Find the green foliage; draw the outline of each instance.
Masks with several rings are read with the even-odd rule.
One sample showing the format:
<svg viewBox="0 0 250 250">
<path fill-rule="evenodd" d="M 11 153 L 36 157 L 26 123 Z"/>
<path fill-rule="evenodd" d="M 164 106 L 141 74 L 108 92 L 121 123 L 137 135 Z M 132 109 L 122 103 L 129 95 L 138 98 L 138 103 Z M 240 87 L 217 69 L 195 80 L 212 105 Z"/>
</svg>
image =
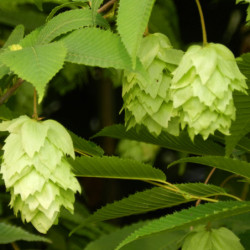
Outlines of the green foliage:
<svg viewBox="0 0 250 250">
<path fill-rule="evenodd" d="M 108 136 L 114 138 L 123 139 L 127 139 L 145 142 L 162 146 L 162 147 L 188 153 L 200 155 L 224 155 L 224 149 L 218 144 L 212 141 L 208 140 L 204 141 L 202 138 L 198 137 L 195 138 L 194 142 L 191 141 L 187 133 L 183 132 L 177 137 L 169 134 L 166 132 L 162 132 L 159 136 L 155 137 L 154 135 L 150 134 L 146 128 L 142 128 L 138 131 L 135 129 L 131 129 L 127 131 L 123 125 L 115 125 L 105 128 L 96 134 L 95 137 L 100 136 Z"/>
<path fill-rule="evenodd" d="M 74 161 L 70 159 L 70 163 L 72 164 L 74 172 L 77 176 L 89 177 L 112 178 L 125 179 L 144 180 L 148 180 L 163 181 L 166 179 L 165 175 L 161 170 L 154 168 L 150 165 L 141 163 L 134 160 L 128 159 L 121 159 L 117 157 L 109 157 L 105 156 L 101 157 L 88 157 L 85 156 L 81 157 L 77 157 Z"/>
<path fill-rule="evenodd" d="M 132 59 L 133 68 L 135 68 L 136 62 L 136 57 L 142 38 L 144 32 L 146 28 L 154 2 L 154 0 L 137 1 L 129 0 L 120 0 L 117 21 L 117 28 L 123 42 L 126 48 Z"/>
<path fill-rule="evenodd" d="M 1 162 L 0 219 L 0 244 L 10 244 L 19 249 L 75 250 L 82 249 L 93 250 L 103 249 L 146 250 L 209 249 L 249 249 L 249 220 L 250 212 L 249 193 L 250 165 L 249 161 L 250 145 L 250 89 L 250 54 L 241 55 L 236 61 L 232 52 L 223 45 L 207 42 L 204 35 L 203 45 L 193 45 L 184 52 L 180 49 L 187 48 L 188 44 L 181 40 L 182 28 L 179 24 L 179 1 L 149 0 L 134 1 L 130 0 L 111 1 L 95 0 L 0 0 L 0 119 L 4 120 L 0 125 Z M 78 125 L 85 129 L 82 134 L 87 136 L 90 130 L 95 132 L 99 124 L 114 124 L 110 117 L 122 107 L 112 103 L 113 97 L 110 81 L 115 85 L 123 78 L 122 94 L 116 87 L 116 94 L 123 97 L 125 114 L 125 125 L 114 125 L 104 128 L 94 136 L 103 149 L 93 142 L 80 137 L 53 120 L 44 120 L 59 108 L 63 116 L 57 118 L 65 122 L 66 112 L 76 111 L 77 120 L 85 122 L 71 125 Z M 32 226 L 28 224 L 18 227 L 12 225 L 13 214 L 7 203 L 24 222 L 30 222 L 48 237 L 43 237 L 30 233 Z M 72 108 L 71 103 L 80 90 L 84 92 L 84 105 L 78 103 Z M 204 175 L 207 171 L 200 164 L 226 171 L 215 171 L 211 180 Z M 123 227 L 124 222 L 133 221 L 139 213 L 145 220 Z M 103 136 L 124 140 L 123 146 L 117 146 L 114 140 L 101 140 Z M 174 169 L 165 168 L 167 164 L 180 166 L 179 173 Z M 102 221 L 114 219 L 116 226 Z M 66 105 L 67 93 L 74 95 Z M 241 177 L 241 184 L 234 180 L 234 176 Z M 92 100 L 93 92 L 98 98 L 95 104 Z M 96 125 L 86 119 L 90 115 Z M 97 210 L 91 214 L 87 206 Z M 39 99 L 37 105 L 37 98 L 34 89 L 38 92 Z M 90 96 L 87 88 L 93 87 Z M 105 110 L 102 115 L 96 109 Z M 188 162 L 186 172 L 182 170 Z M 203 184 L 199 178 L 207 179 Z M 104 185 L 109 182 L 112 189 Z M 112 108 L 107 110 L 108 102 Z M 83 194 L 74 194 L 83 190 Z M 196 172 L 192 168 L 195 163 Z M 103 193 L 108 197 L 100 197 Z M 124 221 L 119 218 L 128 217 Z M 121 198 L 124 193 L 129 195 Z M 115 152 L 121 156 L 114 156 Z"/>
<path fill-rule="evenodd" d="M 248 88 L 247 93 L 248 91 L 248 96 L 244 95 L 243 93 L 237 92 L 235 93 L 234 98 L 235 105 L 236 109 L 236 119 L 232 124 L 231 128 L 230 129 L 230 133 L 231 135 L 225 137 L 226 147 L 226 155 L 229 156 L 233 151 L 233 150 L 237 144 L 240 140 L 242 138 L 249 132 L 250 118 L 250 101 L 249 96 L 250 92 Z M 247 78 L 246 83 L 247 81 L 248 87 L 250 84 L 249 80 L 250 74 L 249 68 L 250 64 L 250 54 L 245 54 L 240 58 L 238 60 L 238 65 L 241 71 Z"/>
<path fill-rule="evenodd" d="M 208 222 L 212 220 L 218 220 L 223 218 L 250 211 L 250 202 L 220 202 L 218 203 L 210 203 L 196 207 L 193 207 L 189 209 L 185 209 L 179 212 L 175 212 L 174 214 L 165 216 L 158 219 L 153 220 L 131 234 L 123 241 L 120 244 L 116 249 L 121 249 L 125 245 L 135 240 L 150 234 L 156 233 L 164 231 L 166 232 L 172 230 L 185 229 L 189 226 Z"/>
<path fill-rule="evenodd" d="M 37 39 L 37 44 L 45 44 L 50 42 L 60 35 L 65 34 L 73 30 L 79 29 L 79 28 L 83 27 L 87 27 L 94 26 L 92 18 L 92 14 L 91 10 L 87 9 L 77 9 L 75 10 L 67 11 L 58 15 L 49 21 L 48 22 L 41 30 Z M 105 19 L 103 19 L 101 15 L 96 15 L 95 19 L 96 17 L 95 23 L 100 26 L 106 28 L 110 27 L 109 26 Z"/>
<path fill-rule="evenodd" d="M 166 186 L 160 187 L 156 187 L 129 196 L 129 197 L 105 206 L 97 211 L 86 220 L 89 221 L 99 221 L 113 219 L 126 216 L 143 213 L 156 210 L 179 205 L 183 203 L 187 203 L 193 201 L 198 198 L 203 197 L 209 197 L 218 195 L 222 195 L 226 194 L 225 190 L 219 187 L 211 185 L 207 185 L 200 183 L 190 183 L 186 184 L 178 184 L 174 186 L 178 190 L 168 190 Z"/>
<path fill-rule="evenodd" d="M 197 157 L 183 158 L 170 164 L 169 166 L 182 162 L 187 162 L 196 163 L 204 165 L 206 165 L 227 171 L 241 176 L 249 179 L 250 177 L 250 164 L 247 162 L 235 159 L 222 157 L 216 156 L 206 156 L 204 157 Z"/>
<path fill-rule="evenodd" d="M 76 152 L 82 155 L 97 156 L 101 156 L 105 153 L 104 152 L 102 148 L 98 146 L 94 143 L 90 141 L 85 140 L 85 139 L 78 136 L 72 132 L 70 131 L 68 131 L 73 141 L 74 148 L 75 152 Z"/>
<path fill-rule="evenodd" d="M 63 39 L 62 40 L 66 47 L 68 52 L 66 57 L 66 61 L 79 64 L 83 64 L 91 66 L 108 67 L 112 67 L 118 69 L 131 69 L 131 62 L 128 54 L 124 46 L 121 41 L 120 37 L 108 30 L 107 31 L 95 28 L 85 28 L 87 29 L 77 30 L 73 32 Z M 88 37 L 88 39 L 85 38 Z"/>
<path fill-rule="evenodd" d="M 9 224 L 4 223 L 0 223 L 0 244 L 5 244 L 10 243 L 16 241 L 22 240 L 29 241 L 41 241 L 49 243 L 51 242 L 48 238 L 33 234 L 19 227 L 14 226 Z"/>
<path fill-rule="evenodd" d="M 37 90 L 39 95 L 39 100 L 40 102 L 43 98 L 46 84 L 50 81 L 55 74 L 62 68 L 63 64 L 66 54 L 66 50 L 62 42 L 57 42 L 49 44 L 43 45 L 39 45 L 32 47 L 21 48 L 21 49 L 14 51 L 9 50 L 4 52 L 0 54 L 0 61 L 2 62 L 18 75 L 20 77 L 29 82 L 33 84 Z M 50 55 L 53 54 L 53 57 Z"/>
</svg>

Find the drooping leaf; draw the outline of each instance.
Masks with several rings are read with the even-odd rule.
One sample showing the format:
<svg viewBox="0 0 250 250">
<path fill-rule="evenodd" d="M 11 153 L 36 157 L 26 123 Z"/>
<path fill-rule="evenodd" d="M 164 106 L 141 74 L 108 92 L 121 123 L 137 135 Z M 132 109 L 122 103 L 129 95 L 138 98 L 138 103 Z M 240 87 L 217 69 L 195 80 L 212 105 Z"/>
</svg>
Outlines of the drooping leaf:
<svg viewBox="0 0 250 250">
<path fill-rule="evenodd" d="M 13 44 L 18 44 L 23 37 L 24 35 L 24 27 L 23 25 L 19 25 L 15 27 L 15 28 L 10 35 L 4 45 L 3 48 L 7 48 L 9 46 Z"/>
<path fill-rule="evenodd" d="M 146 128 L 143 128 L 137 132 L 136 129 L 131 129 L 127 131 L 123 125 L 114 125 L 105 128 L 95 135 L 94 137 L 102 136 L 106 136 L 114 138 L 123 139 L 127 139 L 145 142 L 162 146 L 162 147 L 184 152 L 200 155 L 224 155 L 224 148 L 210 140 L 209 139 L 205 141 L 200 137 L 196 137 L 193 143 L 190 139 L 187 133 L 183 132 L 177 137 L 176 137 L 165 132 L 163 132 L 157 137 L 155 137 L 151 134 L 150 134 Z"/>
<path fill-rule="evenodd" d="M 119 7 L 117 19 L 117 28 L 123 42 L 132 59 L 133 68 L 136 64 L 136 60 L 137 52 L 139 48 L 143 34 L 146 28 L 151 12 L 155 0 L 140 0 L 136 1 L 132 0 L 119 0 Z"/>
<path fill-rule="evenodd" d="M 47 238 L 37 235 L 31 233 L 25 230 L 20 227 L 18 227 L 8 224 L 4 223 L 0 223 L 0 244 L 7 244 L 16 241 L 20 240 L 31 241 L 40 241 L 50 243 L 52 242 Z"/>
<path fill-rule="evenodd" d="M 108 204 L 100 209 L 97 210 L 94 214 L 90 216 L 87 220 L 93 222 L 106 220 L 148 212 L 178 205 L 196 200 L 202 197 L 209 197 L 218 195 L 222 195 L 226 194 L 225 190 L 219 187 L 212 185 L 208 185 L 201 183 L 189 183 L 187 184 L 183 184 L 175 185 L 176 189 L 177 188 L 184 193 L 183 194 L 161 187 L 157 187 L 133 194 L 128 197 L 110 204 Z"/>
<path fill-rule="evenodd" d="M 62 42 L 56 42 L 46 45 L 40 45 L 32 47 L 29 47 L 14 51 L 6 51 L 0 54 L 0 60 L 19 76 L 21 78 L 33 84 L 37 90 L 39 95 L 39 101 L 41 101 L 44 95 L 45 87 L 46 85 L 57 72 L 62 68 L 66 54 L 66 49 Z"/>
<path fill-rule="evenodd" d="M 70 131 L 68 131 L 73 141 L 74 149 L 76 152 L 85 155 L 97 156 L 101 156 L 105 153 L 104 152 L 102 148 L 98 146 L 94 143 L 90 141 L 85 140 L 85 139 L 78 136 L 77 135 Z"/>
<path fill-rule="evenodd" d="M 131 64 L 129 56 L 127 52 L 118 35 L 116 35 L 109 31 L 102 30 L 95 28 L 87 28 L 85 29 L 77 30 L 68 35 L 65 39 L 62 40 L 67 48 L 68 52 L 67 54 L 66 61 L 79 64 L 83 64 L 91 66 L 107 67 L 111 67 L 119 69 L 131 69 Z"/>
<path fill-rule="evenodd" d="M 171 230 L 184 229 L 189 226 L 193 226 L 199 224 L 213 221 L 232 216 L 238 214 L 245 213 L 250 211 L 250 202 L 243 202 L 229 201 L 227 202 L 209 203 L 195 207 L 190 207 L 192 208 L 182 210 L 173 214 L 162 217 L 158 219 L 153 220 L 146 225 L 137 230 L 126 238 L 116 249 L 116 250 L 120 249 L 127 244 L 136 240 L 142 237 L 155 233 L 163 232 L 163 231 L 167 232 Z"/>
<path fill-rule="evenodd" d="M 248 178 L 250 178 L 250 163 L 243 161 L 235 159 L 218 156 L 205 156 L 203 157 L 193 157 L 183 158 L 172 163 L 168 166 L 172 166 L 179 163 L 183 162 L 187 162 L 200 164 L 218 168 L 219 169 L 223 170 Z"/>
<path fill-rule="evenodd" d="M 82 27 L 88 27 L 93 26 L 92 17 L 92 13 L 90 9 L 77 9 L 75 10 L 70 10 L 58 15 L 52 19 L 44 26 L 39 35 L 37 40 L 37 44 L 45 44 L 50 42 L 57 37 L 70 31 L 78 29 Z M 109 26 L 107 22 L 100 14 L 96 15 L 96 24 L 101 26 L 105 28 L 108 28 Z"/>
<path fill-rule="evenodd" d="M 232 152 L 235 147 L 242 137 L 243 138 L 250 130 L 250 89 L 247 90 L 248 94 L 248 95 L 242 94 L 244 93 L 238 93 L 240 92 L 234 94 L 234 99 L 236 110 L 236 119 L 232 124 L 230 130 L 231 135 L 225 137 L 226 147 L 226 156 L 229 156 Z M 250 53 L 246 54 L 244 54 L 238 61 L 238 65 L 241 71 L 247 78 L 247 83 L 249 87 L 250 85 L 250 69 L 249 71 L 250 63 Z"/>
<path fill-rule="evenodd" d="M 166 178 L 165 174 L 160 170 L 155 168 L 148 164 L 144 164 L 130 159 L 123 159 L 116 157 L 109 157 L 105 156 L 101 157 L 88 157 L 84 156 L 82 157 L 77 157 L 74 161 L 70 158 L 69 160 L 73 168 L 73 170 L 76 176 L 89 177 L 111 178 L 124 179 L 143 180 L 147 180 L 164 181 Z"/>
</svg>

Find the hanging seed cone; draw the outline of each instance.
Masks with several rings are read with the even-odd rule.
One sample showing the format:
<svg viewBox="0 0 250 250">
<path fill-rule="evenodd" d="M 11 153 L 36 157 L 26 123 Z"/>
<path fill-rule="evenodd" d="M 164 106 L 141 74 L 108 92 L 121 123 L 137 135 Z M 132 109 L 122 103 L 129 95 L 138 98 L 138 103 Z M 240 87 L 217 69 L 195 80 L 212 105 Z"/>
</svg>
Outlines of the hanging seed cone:
<svg viewBox="0 0 250 250">
<path fill-rule="evenodd" d="M 182 128 L 186 127 L 192 140 L 196 134 L 201 134 L 205 140 L 210 134 L 214 134 L 215 129 L 228 136 L 231 122 L 235 119 L 235 108 L 233 100 L 233 91 L 236 90 L 246 93 L 247 86 L 245 82 L 245 77 L 239 70 L 232 52 L 223 45 L 211 43 L 203 47 L 197 45 L 191 46 L 183 57 L 177 69 L 173 72 L 173 76 L 171 88 L 171 93 L 174 108 L 179 111 Z"/>
<path fill-rule="evenodd" d="M 179 131 L 179 127 L 178 118 L 173 108 L 173 104 L 169 95 L 169 90 L 171 79 L 171 73 L 177 66 L 182 56 L 182 52 L 177 50 L 172 49 L 172 47 L 168 39 L 164 34 L 156 33 L 147 36 L 142 41 L 139 53 L 138 55 L 144 67 L 148 73 L 151 80 L 147 81 L 139 74 L 128 72 L 124 72 L 123 83 L 123 90 L 122 94 L 124 102 L 123 108 L 125 111 L 125 124 L 127 128 L 135 127 L 139 128 L 138 124 L 146 126 L 149 131 L 158 136 L 163 130 L 167 130 L 170 134 L 178 135 Z"/>
<path fill-rule="evenodd" d="M 77 180 L 71 171 L 71 167 L 66 158 L 66 154 L 74 158 L 75 157 L 71 138 L 65 128 L 57 122 L 52 120 L 48 120 L 40 122 L 31 119 L 25 115 L 13 120 L 0 123 L 0 131 L 7 131 L 11 134 L 5 140 L 3 160 L 1 167 L 1 172 L 7 189 L 11 194 L 11 200 L 10 205 L 17 216 L 19 210 L 23 221 L 31 222 L 36 229 L 42 233 L 46 233 L 51 226 L 56 223 L 60 212 L 60 208 L 63 206 L 73 213 L 74 195 L 76 191 L 81 192 L 80 186 Z"/>
</svg>

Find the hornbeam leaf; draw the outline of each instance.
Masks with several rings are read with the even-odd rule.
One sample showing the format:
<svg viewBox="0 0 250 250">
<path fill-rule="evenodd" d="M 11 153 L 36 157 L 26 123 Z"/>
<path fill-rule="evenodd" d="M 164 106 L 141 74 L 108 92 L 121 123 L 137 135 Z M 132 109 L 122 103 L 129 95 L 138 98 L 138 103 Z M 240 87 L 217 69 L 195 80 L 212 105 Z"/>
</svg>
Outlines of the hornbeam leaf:
<svg viewBox="0 0 250 250">
<path fill-rule="evenodd" d="M 238 92 L 234 94 L 234 99 L 236 110 L 236 119 L 232 124 L 230 130 L 231 135 L 225 137 L 226 147 L 226 156 L 229 156 L 232 152 L 242 137 L 243 138 L 250 130 L 250 88 L 246 91 L 248 92 L 248 96 Z M 250 53 L 247 53 L 242 56 L 238 61 L 238 65 L 241 71 L 247 78 L 246 82 L 247 82 L 248 86 L 250 86 L 250 69 L 249 71 L 250 63 Z"/>
<path fill-rule="evenodd" d="M 68 52 L 67 54 L 66 61 L 74 63 L 83 64 L 91 66 L 108 67 L 112 67 L 118 69 L 126 69 L 131 70 L 131 65 L 130 58 L 119 36 L 109 31 L 101 30 L 97 28 L 87 28 L 74 31 L 62 40 L 67 48 Z"/>
<path fill-rule="evenodd" d="M 46 85 L 58 71 L 62 68 L 66 54 L 66 49 L 62 42 L 56 42 L 46 45 L 39 45 L 32 47 L 27 47 L 19 50 L 13 51 L 6 51 L 0 54 L 0 61 L 10 68 L 16 74 L 21 78 L 33 84 L 37 90 L 39 95 L 39 102 L 41 101 L 44 95 L 45 87 Z"/>
<path fill-rule="evenodd" d="M 200 164 L 218 168 L 219 169 L 223 170 L 248 178 L 250 178 L 250 163 L 243 161 L 235 159 L 217 156 L 206 156 L 202 157 L 193 157 L 183 158 L 174 162 L 169 165 L 169 167 L 182 162 L 187 162 Z"/>
<path fill-rule="evenodd" d="M 156 250 L 169 249 L 167 250 L 174 249 L 178 249 L 178 247 L 183 238 L 188 232 L 182 231 L 173 231 L 175 232 L 170 232 L 166 234 L 165 232 L 157 234 L 152 235 L 149 237 L 141 239 L 123 247 L 122 250 L 136 250 L 140 249 L 147 250 Z M 101 236 L 101 237 L 87 245 L 86 250 L 98 250 L 109 249 L 109 250 L 113 249 L 123 240 L 133 232 L 147 223 L 144 221 L 127 226 L 110 233 L 111 234 Z"/>
<path fill-rule="evenodd" d="M 92 15 L 92 11 L 89 9 L 78 9 L 74 10 L 70 10 L 58 15 L 49 21 L 43 28 L 40 33 L 38 37 L 37 44 L 45 44 L 50 42 L 54 39 L 60 35 L 64 34 L 73 30 L 80 29 L 78 28 L 93 26 Z M 96 24 L 105 28 L 108 28 L 109 26 L 107 22 L 102 16 L 98 14 L 95 18 L 96 20 Z"/>
<path fill-rule="evenodd" d="M 117 28 L 123 42 L 132 59 L 133 66 L 134 68 L 136 64 L 136 60 L 137 52 L 139 48 L 143 34 L 146 28 L 151 12 L 155 0 L 136 0 L 138 1 L 130 0 L 119 0 L 119 6 L 117 20 Z"/>
<path fill-rule="evenodd" d="M 170 207 L 190 202 L 196 200 L 201 197 L 208 197 L 226 194 L 225 190 L 217 186 L 200 183 L 189 183 L 185 184 L 174 185 L 181 191 L 185 192 L 185 194 L 178 193 L 161 187 L 157 187 L 133 194 L 128 197 L 110 204 L 108 204 L 100 209 L 99 209 L 84 222 L 84 225 L 87 221 L 90 222 L 94 222 L 113 219 L 121 217 L 133 215 Z"/>
<path fill-rule="evenodd" d="M 102 3 L 104 1 L 102 0 L 90 0 L 91 4 L 92 15 L 93 25 L 96 25 L 96 16 L 98 13 L 97 14 L 98 9 Z"/>
<path fill-rule="evenodd" d="M 224 148 L 210 140 L 209 139 L 205 141 L 200 137 L 196 137 L 193 143 L 190 139 L 187 133 L 183 132 L 177 137 L 176 137 L 165 132 L 163 132 L 157 137 L 156 137 L 149 133 L 147 129 L 143 127 L 138 131 L 133 128 L 127 131 L 123 125 L 114 125 L 105 128 L 95 135 L 94 137 L 102 136 L 106 136 L 119 139 L 127 139 L 145 142 L 162 146 L 162 147 L 193 154 L 202 155 L 224 155 Z"/>
<path fill-rule="evenodd" d="M 78 136 L 72 132 L 70 131 L 68 131 L 72 139 L 74 147 L 74 149 L 76 152 L 84 155 L 85 154 L 93 156 L 101 156 L 105 153 L 104 152 L 102 148 L 98 146 L 94 143 L 90 141 L 88 141 Z M 1 112 L 1 108 L 0 106 L 0 110 Z"/>
<path fill-rule="evenodd" d="M 16 241 L 20 240 L 31 241 L 40 241 L 50 243 L 52 242 L 47 238 L 37 235 L 31 233 L 25 230 L 20 227 L 17 227 L 9 224 L 1 223 L 0 224 L 0 244 L 7 244 Z"/>
<path fill-rule="evenodd" d="M 124 179 L 143 180 L 147 180 L 164 181 L 166 178 L 165 174 L 160 170 L 155 168 L 148 164 L 141 163 L 137 161 L 129 159 L 123 159 L 116 157 L 106 157 L 108 156 L 100 157 L 88 157 L 85 156 L 81 157 L 77 157 L 74 161 L 70 159 L 69 160 L 73 168 L 73 170 L 76 176 L 89 177 L 111 178 Z"/>
<path fill-rule="evenodd" d="M 228 202 L 209 203 L 195 207 L 190 207 L 192 208 L 182 210 L 173 214 L 162 217 L 158 219 L 153 220 L 146 225 L 135 231 L 124 240 L 115 250 L 118 250 L 129 243 L 151 234 L 156 233 L 173 231 L 179 229 L 186 229 L 187 227 L 192 226 L 199 224 L 221 219 L 235 215 L 250 212 L 250 202 L 226 201 Z"/>
</svg>

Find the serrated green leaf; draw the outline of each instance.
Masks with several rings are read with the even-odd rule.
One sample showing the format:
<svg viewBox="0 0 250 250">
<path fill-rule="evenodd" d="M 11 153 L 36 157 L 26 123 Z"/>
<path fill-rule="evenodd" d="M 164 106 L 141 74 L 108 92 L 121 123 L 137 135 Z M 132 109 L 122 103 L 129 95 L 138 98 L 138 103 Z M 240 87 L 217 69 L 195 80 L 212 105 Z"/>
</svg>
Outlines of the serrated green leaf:
<svg viewBox="0 0 250 250">
<path fill-rule="evenodd" d="M 176 137 L 165 132 L 163 132 L 157 137 L 156 137 L 149 133 L 146 128 L 139 129 L 141 130 L 137 132 L 134 128 L 127 131 L 123 125 L 114 125 L 105 128 L 96 134 L 94 137 L 102 136 L 106 136 L 114 138 L 123 139 L 127 139 L 145 142 L 162 146 L 162 147 L 184 152 L 200 155 L 224 155 L 224 148 L 210 140 L 209 139 L 205 141 L 200 137 L 196 137 L 193 143 L 190 139 L 187 133 L 183 132 L 177 137 Z"/>
<path fill-rule="evenodd" d="M 183 237 L 187 233 L 184 231 L 176 231 L 174 232 L 164 233 L 155 234 L 149 237 L 141 239 L 123 247 L 122 250 L 136 250 L 140 249 L 149 250 L 171 250 L 178 249 L 179 241 L 181 241 Z M 84 250 L 104 250 L 102 249 L 110 250 L 114 249 L 120 242 L 134 231 L 139 228 L 146 224 L 146 222 L 138 222 L 140 223 L 133 224 L 117 230 L 107 235 L 105 235 L 94 241 L 89 244 Z M 176 248 L 172 247 L 176 246 Z"/>
<path fill-rule="evenodd" d="M 22 38 L 23 40 L 24 32 L 24 27 L 23 25 L 19 25 L 15 27 L 15 28 L 10 35 L 4 45 L 3 48 L 7 48 L 9 46 L 14 44 L 18 44 L 19 43 Z"/>
<path fill-rule="evenodd" d="M 104 152 L 102 148 L 98 146 L 94 143 L 90 141 L 85 140 L 85 139 L 78 136 L 72 132 L 70 131 L 68 131 L 73 141 L 74 149 L 76 152 L 84 155 L 84 154 L 92 156 L 101 156 L 105 153 Z"/>
<path fill-rule="evenodd" d="M 78 6 L 76 5 L 83 6 L 89 1 L 87 0 L 85 0 L 79 1 L 76 0 L 72 2 L 67 2 L 55 7 L 50 13 L 47 18 L 46 21 L 47 22 L 51 20 L 57 12 L 63 8 L 73 6 Z"/>
<path fill-rule="evenodd" d="M 184 209 L 179 212 L 156 219 L 150 222 L 146 225 L 137 230 L 125 239 L 116 249 L 117 250 L 121 249 L 123 246 L 140 238 L 154 233 L 158 233 L 163 231 L 167 232 L 171 230 L 182 229 L 199 224 L 208 222 L 224 218 L 243 213 L 250 212 L 250 202 L 243 202 L 229 201 L 227 202 L 209 203 L 188 209 Z"/>
<path fill-rule="evenodd" d="M 74 63 L 83 64 L 91 66 L 107 67 L 111 67 L 119 69 L 131 69 L 131 64 L 129 56 L 124 46 L 121 41 L 119 36 L 109 31 L 102 30 L 95 28 L 87 28 L 85 29 L 77 30 L 68 35 L 65 39 L 62 40 L 67 48 L 68 52 L 67 54 L 66 61 Z"/>
<path fill-rule="evenodd" d="M 123 42 L 132 59 L 132 62 L 134 69 L 136 64 L 136 58 L 139 47 L 150 16 L 151 12 L 154 2 L 154 0 L 136 0 L 138 1 L 130 0 L 120 0 L 119 5 L 117 20 L 117 28 Z"/>
<path fill-rule="evenodd" d="M 193 201 L 201 197 L 209 197 L 213 196 L 226 194 L 225 190 L 217 186 L 212 185 L 208 185 L 201 183 L 189 183 L 187 184 L 183 184 L 175 185 L 179 190 L 185 192 L 185 194 L 178 193 L 161 187 L 155 187 L 146 191 L 138 192 L 130 196 L 119 201 L 115 201 L 114 203 L 108 204 L 97 211 L 86 220 L 92 222 L 93 222 L 106 220 L 143 213 L 156 210 L 179 205 L 185 203 Z"/>
<path fill-rule="evenodd" d="M 0 244 L 7 244 L 16 241 L 20 240 L 31 241 L 40 241 L 50 243 L 52 242 L 47 238 L 37 235 L 31 233 L 25 230 L 20 227 L 17 227 L 9 224 L 1 223 L 0 224 Z"/>
<path fill-rule="evenodd" d="M 232 124 L 230 130 L 231 135 L 225 137 L 226 149 L 226 156 L 229 156 L 233 151 L 235 147 L 242 137 L 243 138 L 250 130 L 250 88 L 246 91 L 248 92 L 248 97 L 244 94 L 239 92 L 234 94 L 234 101 L 236 109 L 236 119 Z M 244 54 L 238 61 L 238 65 L 241 71 L 247 78 L 247 83 L 249 87 L 250 85 L 250 69 L 249 71 L 250 63 L 250 53 L 246 54 Z"/>
<path fill-rule="evenodd" d="M 103 1 L 104 0 L 90 0 L 91 3 L 92 17 L 94 27 L 96 24 L 96 16 L 98 13 L 97 14 L 98 9 L 101 5 Z"/>
<path fill-rule="evenodd" d="M 37 44 L 45 44 L 50 42 L 57 37 L 61 35 L 80 28 L 82 27 L 86 27 L 93 26 L 92 17 L 92 13 L 90 9 L 77 9 L 75 10 L 70 10 L 58 15 L 52 19 L 44 26 L 39 35 L 37 40 Z M 109 26 L 107 22 L 100 14 L 96 15 L 96 24 L 105 28 L 108 28 Z"/>
<path fill-rule="evenodd" d="M 33 84 L 37 90 L 39 95 L 39 102 L 41 101 L 44 95 L 45 87 L 46 85 L 57 72 L 62 68 L 66 54 L 66 49 L 62 42 L 56 42 L 46 45 L 38 45 L 33 47 L 29 47 L 14 51 L 6 51 L 0 54 L 0 60 L 19 76 L 21 78 Z"/>
<path fill-rule="evenodd" d="M 169 165 L 169 167 L 182 162 L 187 162 L 200 164 L 218 168 L 219 169 L 223 170 L 248 178 L 250 178 L 250 163 L 243 161 L 235 159 L 222 157 L 218 156 L 205 156 L 203 157 L 193 157 L 183 158 L 174 162 Z"/>
<path fill-rule="evenodd" d="M 42 28 L 42 26 L 34 30 L 23 38 L 20 42 L 19 44 L 24 48 L 27 47 L 32 47 L 36 45 L 37 43 L 37 39 Z"/>
<path fill-rule="evenodd" d="M 88 157 L 82 156 L 84 157 L 77 157 L 74 161 L 70 158 L 69 160 L 72 166 L 74 172 L 76 176 L 89 177 L 111 178 L 124 179 L 143 180 L 147 180 L 164 181 L 166 178 L 165 174 L 160 170 L 155 168 L 148 164 L 141 163 L 134 160 L 128 159 L 123 159 L 116 157 L 109 157 L 105 156 L 101 157 Z"/>
</svg>

